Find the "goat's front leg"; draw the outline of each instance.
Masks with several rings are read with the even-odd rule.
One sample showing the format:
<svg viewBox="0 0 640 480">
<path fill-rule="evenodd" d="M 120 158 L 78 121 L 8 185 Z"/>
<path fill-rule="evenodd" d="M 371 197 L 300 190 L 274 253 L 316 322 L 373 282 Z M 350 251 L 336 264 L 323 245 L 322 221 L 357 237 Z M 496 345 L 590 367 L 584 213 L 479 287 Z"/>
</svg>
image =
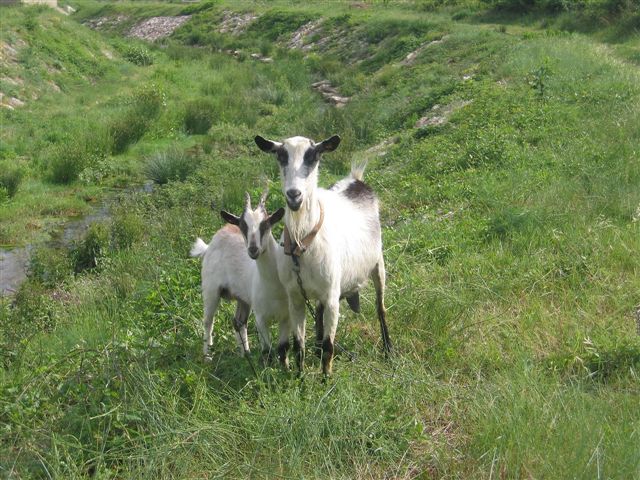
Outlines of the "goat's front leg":
<svg viewBox="0 0 640 480">
<path fill-rule="evenodd" d="M 304 368 L 305 344 L 305 332 L 306 324 L 304 299 L 299 295 L 295 294 L 289 297 L 289 307 L 290 323 L 293 334 L 293 346 L 296 357 L 296 364 L 300 373 L 302 373 Z"/>
<path fill-rule="evenodd" d="M 334 344 L 339 315 L 339 300 L 340 294 L 339 289 L 333 289 L 325 304 L 323 323 L 324 336 L 322 344 L 322 366 L 324 375 L 329 376 L 332 372 L 332 363 L 334 352 Z"/>
<path fill-rule="evenodd" d="M 260 344 L 261 344 L 262 360 L 264 367 L 268 366 L 271 360 L 271 335 L 264 315 L 260 315 L 256 314 L 256 325 L 258 332 Z"/>
<path fill-rule="evenodd" d="M 279 359 L 281 366 L 288 371 L 289 365 L 287 354 L 289 349 L 289 341 L 291 329 L 289 317 L 288 312 L 287 315 L 279 318 L 279 330 L 278 353 Z"/>
</svg>

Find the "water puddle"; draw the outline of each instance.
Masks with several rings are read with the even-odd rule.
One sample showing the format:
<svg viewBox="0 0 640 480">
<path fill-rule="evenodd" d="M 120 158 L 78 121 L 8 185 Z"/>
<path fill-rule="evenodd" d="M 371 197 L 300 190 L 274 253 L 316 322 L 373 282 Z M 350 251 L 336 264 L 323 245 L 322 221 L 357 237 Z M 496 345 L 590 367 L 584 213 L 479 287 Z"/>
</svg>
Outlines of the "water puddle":
<svg viewBox="0 0 640 480">
<path fill-rule="evenodd" d="M 31 251 L 38 246 L 45 246 L 57 248 L 68 248 L 76 241 L 82 237 L 90 225 L 108 220 L 110 216 L 110 209 L 109 198 L 102 203 L 90 213 L 79 218 L 69 220 L 51 235 L 51 239 L 46 242 L 37 245 L 33 244 L 21 248 L 7 249 L 0 249 L 0 296 L 12 295 L 26 279 L 30 258 Z M 153 189 L 153 183 L 145 183 L 145 185 L 129 187 L 120 192 L 125 193 L 135 193 L 140 192 L 151 193 Z"/>
</svg>

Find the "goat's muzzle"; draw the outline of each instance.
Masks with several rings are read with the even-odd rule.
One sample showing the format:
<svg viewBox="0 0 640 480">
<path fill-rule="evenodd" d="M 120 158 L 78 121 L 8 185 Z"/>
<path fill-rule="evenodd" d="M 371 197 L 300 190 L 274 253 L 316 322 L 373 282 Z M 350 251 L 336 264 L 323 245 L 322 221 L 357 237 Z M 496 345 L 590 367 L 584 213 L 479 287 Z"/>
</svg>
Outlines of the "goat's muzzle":
<svg viewBox="0 0 640 480">
<path fill-rule="evenodd" d="M 252 246 L 248 248 L 248 254 L 253 260 L 257 259 L 260 253 L 258 247 L 254 246 Z"/>
<path fill-rule="evenodd" d="M 302 192 L 297 189 L 289 189 L 286 193 L 286 198 L 287 204 L 291 210 L 295 211 L 299 210 L 302 204 Z"/>
</svg>

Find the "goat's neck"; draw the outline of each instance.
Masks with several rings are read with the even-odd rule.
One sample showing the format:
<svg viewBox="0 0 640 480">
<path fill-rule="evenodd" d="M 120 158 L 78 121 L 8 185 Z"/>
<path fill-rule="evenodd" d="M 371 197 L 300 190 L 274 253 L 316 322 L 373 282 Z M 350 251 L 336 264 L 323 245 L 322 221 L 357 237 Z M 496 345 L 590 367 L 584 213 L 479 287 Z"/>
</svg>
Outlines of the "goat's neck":
<svg viewBox="0 0 640 480">
<path fill-rule="evenodd" d="M 265 278 L 269 278 L 277 271 L 276 254 L 277 244 L 271 232 L 267 232 L 268 238 L 265 239 L 266 243 L 264 250 L 256 260 L 257 269 L 261 277 Z"/>
<path fill-rule="evenodd" d="M 286 210 L 285 223 L 292 239 L 299 244 L 302 239 L 316 226 L 320 218 L 321 213 L 318 196 L 314 194 L 309 196 L 303 203 L 298 211 L 293 211 L 287 207 Z"/>
</svg>

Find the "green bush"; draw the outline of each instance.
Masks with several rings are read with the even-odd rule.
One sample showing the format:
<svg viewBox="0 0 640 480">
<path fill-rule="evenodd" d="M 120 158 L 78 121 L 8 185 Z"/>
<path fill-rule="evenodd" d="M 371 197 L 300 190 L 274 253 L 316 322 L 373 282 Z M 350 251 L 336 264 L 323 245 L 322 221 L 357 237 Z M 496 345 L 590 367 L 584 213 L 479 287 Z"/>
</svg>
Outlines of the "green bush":
<svg viewBox="0 0 640 480">
<path fill-rule="evenodd" d="M 144 135 L 148 128 L 148 122 L 134 111 L 127 111 L 122 117 L 117 119 L 110 124 L 109 129 L 112 140 L 112 154 L 118 154 L 123 153 L 132 144 L 138 141 Z"/>
<path fill-rule="evenodd" d="M 87 166 L 87 153 L 85 147 L 79 142 L 74 142 L 70 141 L 55 146 L 48 150 L 46 154 L 47 156 L 46 161 L 49 167 L 49 177 L 52 182 L 58 184 L 68 184 L 76 180 L 81 171 Z"/>
<path fill-rule="evenodd" d="M 152 122 L 159 114 L 161 110 L 166 104 L 166 97 L 164 92 L 160 87 L 155 84 L 151 84 L 139 90 L 132 96 L 129 107 L 122 116 L 111 122 L 108 128 L 112 143 L 111 150 L 113 154 L 118 154 L 124 152 L 129 146 L 142 138 L 149 128 Z"/>
<path fill-rule="evenodd" d="M 112 220 L 111 229 L 111 243 L 114 248 L 119 250 L 124 249 L 128 249 L 144 235 L 144 226 L 140 218 L 131 212 L 122 211 L 115 214 Z"/>
<path fill-rule="evenodd" d="M 199 99 L 187 103 L 185 110 L 184 123 L 185 131 L 190 134 L 205 134 L 213 124 L 214 116 L 214 106 L 212 102 L 206 99 Z"/>
<path fill-rule="evenodd" d="M 28 274 L 31 279 L 36 281 L 45 287 L 52 288 L 61 282 L 70 275 L 72 271 L 72 267 L 70 259 L 64 250 L 48 247 L 42 247 L 31 252 L 29 262 Z"/>
<path fill-rule="evenodd" d="M 88 270 L 95 269 L 99 264 L 100 259 L 104 257 L 107 251 L 109 243 L 109 233 L 105 224 L 101 223 L 95 223 L 90 226 L 82 239 L 75 242 L 70 250 L 70 254 L 73 270 L 78 273 Z"/>
<path fill-rule="evenodd" d="M 123 53 L 124 58 L 138 66 L 148 66 L 153 64 L 154 60 L 153 56 L 150 51 L 146 48 L 142 46 L 129 46 Z"/>
<path fill-rule="evenodd" d="M 6 195 L 10 198 L 14 196 L 18 189 L 24 175 L 24 171 L 20 166 L 6 162 L 2 162 L 0 165 L 0 187 L 3 187 L 6 191 Z"/>
<path fill-rule="evenodd" d="M 166 151 L 157 153 L 147 159 L 144 169 L 145 176 L 158 184 L 165 184 L 172 180 L 177 180 L 184 181 L 190 173 L 194 172 L 196 165 L 196 159 L 176 147 L 173 147 Z"/>
</svg>

